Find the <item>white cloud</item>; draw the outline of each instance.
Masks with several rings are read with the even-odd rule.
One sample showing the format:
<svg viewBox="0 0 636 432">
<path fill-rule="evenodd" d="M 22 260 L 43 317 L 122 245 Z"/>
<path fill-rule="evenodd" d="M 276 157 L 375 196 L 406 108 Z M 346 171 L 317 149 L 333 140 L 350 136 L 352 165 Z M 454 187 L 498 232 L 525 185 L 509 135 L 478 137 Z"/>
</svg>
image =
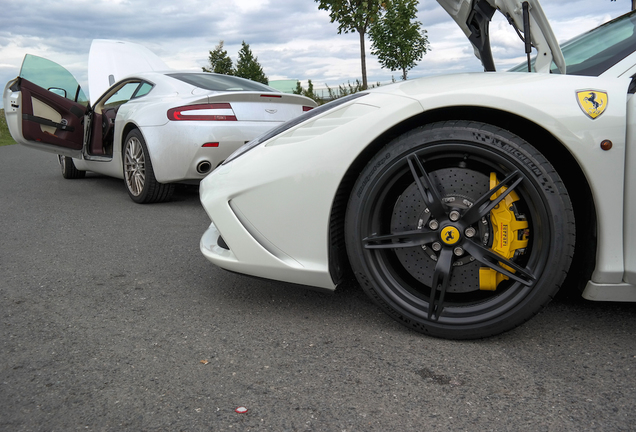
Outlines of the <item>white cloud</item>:
<svg viewBox="0 0 636 432">
<path fill-rule="evenodd" d="M 235 60 L 242 41 L 248 42 L 270 79 L 312 79 L 315 86 L 343 84 L 361 78 L 358 34 L 337 34 L 337 23 L 331 23 L 327 12 L 318 10 L 318 4 L 310 0 L 290 0 L 283 2 L 260 0 L 184 0 L 180 2 L 161 0 L 67 0 L 62 8 L 58 3 L 42 0 L 3 0 L 0 18 L 0 85 L 18 75 L 24 53 L 44 56 L 65 66 L 84 83 L 86 78 L 86 62 L 91 39 L 99 38 L 127 40 L 145 45 L 175 69 L 198 70 L 207 63 L 208 52 L 222 39 L 230 56 Z M 483 70 L 463 34 L 435 0 L 420 0 L 418 18 L 427 30 L 432 49 L 409 74 L 410 78 L 434 74 Z M 631 5 L 628 0 L 544 0 L 542 4 L 559 41 L 564 41 L 582 32 L 628 11 Z M 502 18 L 492 23 L 493 54 L 500 69 L 509 67 L 523 60 L 523 45 Z M 392 76 L 399 77 L 399 73 L 382 69 L 370 52 L 370 43 L 367 39 L 367 66 L 369 82 L 389 82 Z"/>
</svg>

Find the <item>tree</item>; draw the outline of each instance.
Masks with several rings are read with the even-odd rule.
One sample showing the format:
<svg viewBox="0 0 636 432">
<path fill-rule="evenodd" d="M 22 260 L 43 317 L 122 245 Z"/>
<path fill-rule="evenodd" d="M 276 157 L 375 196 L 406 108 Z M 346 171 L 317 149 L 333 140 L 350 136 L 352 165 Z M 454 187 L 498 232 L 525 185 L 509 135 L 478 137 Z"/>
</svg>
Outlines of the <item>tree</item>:
<svg viewBox="0 0 636 432">
<path fill-rule="evenodd" d="M 313 100 L 319 103 L 320 104 L 321 102 L 322 104 L 321 99 L 318 95 L 314 93 L 314 86 L 311 79 L 309 79 L 308 82 L 308 88 L 306 91 L 301 85 L 300 81 L 297 81 L 296 87 L 293 91 L 294 94 L 302 95 L 308 97 Z"/>
<path fill-rule="evenodd" d="M 413 68 L 422 58 L 430 48 L 426 30 L 421 29 L 421 22 L 415 21 L 417 13 L 417 0 L 390 0 L 385 3 L 385 11 L 378 20 L 371 27 L 369 33 L 372 43 L 372 54 L 377 56 L 380 63 L 383 67 L 388 68 L 392 71 L 402 70 L 402 79 L 407 80 L 407 71 Z"/>
<path fill-rule="evenodd" d="M 362 84 L 357 78 L 356 81 L 352 86 L 351 82 L 348 82 L 347 85 L 339 85 L 337 90 L 335 90 L 326 85 L 330 101 L 331 100 L 335 99 L 356 93 L 365 90 L 362 88 Z M 380 87 L 379 81 L 376 85 L 372 85 L 371 87 Z"/>
<path fill-rule="evenodd" d="M 364 89 L 367 89 L 367 80 L 365 50 L 365 35 L 370 25 L 377 19 L 381 2 L 381 0 L 315 0 L 319 5 L 319 9 L 328 11 L 332 22 L 336 21 L 339 23 L 338 30 L 339 34 L 343 33 L 356 32 L 359 34 L 361 57 L 362 83 Z"/>
<path fill-rule="evenodd" d="M 253 55 L 249 45 L 243 41 L 241 50 L 239 51 L 237 64 L 236 65 L 235 75 L 265 84 L 268 84 L 268 77 L 265 75 L 261 66 L 258 62 L 258 58 Z"/>
<path fill-rule="evenodd" d="M 231 58 L 227 55 L 227 51 L 223 49 L 224 41 L 220 40 L 219 44 L 215 48 L 214 50 L 209 52 L 209 58 L 210 68 L 203 67 L 203 72 L 212 72 L 222 74 L 230 75 L 234 75 L 234 71 L 232 62 Z"/>
<path fill-rule="evenodd" d="M 293 91 L 293 94 L 302 95 L 304 90 L 300 82 L 301 81 L 297 81 L 296 87 Z"/>
</svg>

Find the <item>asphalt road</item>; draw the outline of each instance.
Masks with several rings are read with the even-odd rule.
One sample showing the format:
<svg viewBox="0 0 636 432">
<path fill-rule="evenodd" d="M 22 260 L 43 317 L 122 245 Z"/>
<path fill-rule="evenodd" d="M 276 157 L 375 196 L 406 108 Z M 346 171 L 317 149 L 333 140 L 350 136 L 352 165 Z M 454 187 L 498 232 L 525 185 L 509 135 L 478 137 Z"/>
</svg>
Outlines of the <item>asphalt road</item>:
<svg viewBox="0 0 636 432">
<path fill-rule="evenodd" d="M 524 326 L 492 339 L 467 342 L 447 341 L 425 337 L 400 326 L 377 309 L 354 284 L 329 295 L 228 273 L 207 262 L 198 250 L 199 239 L 209 223 L 194 187 L 178 189 L 173 202 L 139 206 L 130 200 L 121 180 L 90 174 L 83 180 L 63 180 L 55 156 L 14 145 L 0 148 L 0 430 L 7 431 L 197 431 L 220 430 L 327 431 L 520 431 L 624 431 L 636 429 L 636 304 L 593 303 L 576 298 L 560 298 Z M 238 406 L 249 408 L 245 415 L 234 412 Z"/>
</svg>

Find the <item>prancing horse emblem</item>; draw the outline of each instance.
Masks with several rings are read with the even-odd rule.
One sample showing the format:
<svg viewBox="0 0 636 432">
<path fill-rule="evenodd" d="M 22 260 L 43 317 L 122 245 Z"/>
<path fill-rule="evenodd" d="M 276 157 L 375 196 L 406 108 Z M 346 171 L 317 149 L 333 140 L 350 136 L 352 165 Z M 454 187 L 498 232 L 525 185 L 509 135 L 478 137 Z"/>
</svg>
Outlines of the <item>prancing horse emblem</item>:
<svg viewBox="0 0 636 432">
<path fill-rule="evenodd" d="M 593 90 L 583 90 L 581 91 L 577 91 L 577 99 L 580 107 L 585 114 L 592 119 L 594 119 L 598 117 L 606 110 L 608 102 L 608 96 L 606 92 Z"/>
<path fill-rule="evenodd" d="M 460 240 L 460 234 L 456 227 L 451 226 L 447 226 L 441 230 L 441 238 L 444 243 L 448 245 L 452 245 L 456 243 Z"/>
</svg>

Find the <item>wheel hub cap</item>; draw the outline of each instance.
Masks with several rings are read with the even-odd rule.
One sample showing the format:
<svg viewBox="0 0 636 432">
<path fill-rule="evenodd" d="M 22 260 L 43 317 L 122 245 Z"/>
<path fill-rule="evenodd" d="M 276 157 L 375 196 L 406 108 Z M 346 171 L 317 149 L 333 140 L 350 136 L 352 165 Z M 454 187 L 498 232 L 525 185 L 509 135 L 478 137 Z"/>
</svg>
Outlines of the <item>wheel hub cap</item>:
<svg viewBox="0 0 636 432">
<path fill-rule="evenodd" d="M 128 141 L 126 146 L 125 157 L 125 169 L 126 183 L 130 191 L 133 195 L 137 196 L 142 192 L 145 181 L 145 163 L 143 151 L 141 144 L 137 139 L 133 138 Z"/>
<path fill-rule="evenodd" d="M 454 250 L 464 239 L 459 228 L 461 220 L 455 223 L 447 219 L 442 221 L 445 215 L 432 215 L 423 203 L 416 185 L 412 185 L 404 191 L 394 207 L 391 225 L 392 231 L 403 231 L 428 228 L 434 230 L 438 229 L 436 225 L 430 225 L 431 221 L 439 217 L 441 227 L 437 244 L 424 245 L 420 248 L 403 248 L 395 250 L 396 257 L 409 274 L 423 284 L 430 285 L 441 248 Z M 440 191 L 444 203 L 462 213 L 469 209 L 478 198 L 489 190 L 489 180 L 487 175 L 471 170 L 459 168 L 448 168 L 430 173 L 431 179 Z M 473 257 L 465 255 L 455 257 L 453 264 L 453 276 L 448 287 L 448 292 L 465 292 L 478 290 L 479 268 Z M 490 223 L 480 224 L 476 229 L 475 237 L 486 243 L 489 237 Z"/>
<path fill-rule="evenodd" d="M 441 239 L 443 243 L 450 246 L 456 244 L 460 239 L 460 233 L 458 229 L 453 226 L 447 226 L 441 230 Z"/>
</svg>

